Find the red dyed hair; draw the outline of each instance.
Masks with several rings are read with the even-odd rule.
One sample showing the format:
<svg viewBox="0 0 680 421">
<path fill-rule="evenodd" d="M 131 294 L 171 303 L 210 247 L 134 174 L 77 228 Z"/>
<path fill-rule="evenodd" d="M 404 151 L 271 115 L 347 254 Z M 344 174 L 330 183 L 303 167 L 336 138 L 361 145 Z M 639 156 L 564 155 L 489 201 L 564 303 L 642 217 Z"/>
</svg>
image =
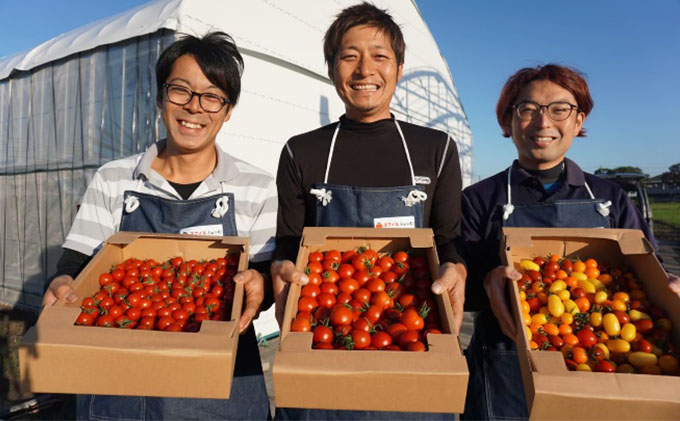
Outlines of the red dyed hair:
<svg viewBox="0 0 680 421">
<path fill-rule="evenodd" d="M 587 116 L 592 109 L 594 104 L 584 74 L 575 69 L 555 64 L 546 64 L 548 65 L 520 69 L 508 79 L 503 88 L 496 109 L 497 120 L 503 131 L 503 137 L 511 137 L 512 107 L 521 91 L 531 82 L 539 80 L 548 80 L 571 92 L 577 102 L 579 112 L 583 112 Z M 577 136 L 586 137 L 586 129 L 582 128 Z"/>
</svg>

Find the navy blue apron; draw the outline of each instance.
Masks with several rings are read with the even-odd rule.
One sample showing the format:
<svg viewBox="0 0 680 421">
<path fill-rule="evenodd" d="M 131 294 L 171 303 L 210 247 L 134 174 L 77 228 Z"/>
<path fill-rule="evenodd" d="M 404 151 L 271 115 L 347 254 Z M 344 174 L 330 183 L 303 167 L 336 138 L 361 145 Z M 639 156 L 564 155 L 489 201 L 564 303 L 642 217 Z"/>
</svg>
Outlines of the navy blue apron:
<svg viewBox="0 0 680 421">
<path fill-rule="evenodd" d="M 491 308 L 486 308 L 475 317 L 473 338 L 465 353 L 470 373 L 465 410 L 462 419 L 481 420 L 504 420 L 527 419 L 529 416 L 515 343 L 503 334 Z M 591 199 L 565 200 L 527 205 L 512 205 L 511 200 L 510 181 L 511 166 L 508 170 L 508 203 L 503 206 L 503 227 L 552 227 L 609 228 L 610 224 L 608 216 L 610 203 L 595 199 L 588 185 L 585 186 Z"/>
<path fill-rule="evenodd" d="M 409 167 L 412 184 L 407 186 L 385 187 L 358 187 L 342 185 L 328 184 L 328 178 L 336 140 L 340 129 L 340 123 L 336 126 L 329 151 L 323 183 L 317 183 L 309 192 L 317 198 L 316 215 L 316 226 L 361 227 L 406 228 L 423 228 L 424 204 L 427 198 L 424 187 L 416 184 L 414 172 L 406 142 L 398 122 L 394 121 L 401 138 Z"/>
<path fill-rule="evenodd" d="M 82 395 L 77 396 L 77 419 L 112 420 L 142 420 L 193 419 L 198 420 L 231 419 L 263 420 L 271 418 L 269 405 L 254 328 L 252 324 L 246 333 L 240 334 L 234 374 L 229 399 L 170 398 L 126 396 Z M 234 209 L 234 194 L 222 193 L 211 197 L 187 200 L 172 200 L 127 190 L 124 194 L 124 206 L 120 230 L 125 231 L 198 234 L 228 236 L 237 236 Z"/>
<path fill-rule="evenodd" d="M 318 198 L 317 207 L 316 226 L 367 227 L 380 227 L 422 228 L 424 220 L 424 203 L 427 197 L 423 187 L 416 185 L 414 173 L 406 142 L 397 121 L 394 120 L 401 138 L 410 168 L 413 185 L 380 188 L 370 187 L 357 187 L 328 184 L 328 175 L 336 138 L 339 132 L 340 122 L 335 130 L 328 157 L 324 182 L 316 184 L 310 192 Z M 454 420 L 454 414 L 377 411 L 309 409 L 297 408 L 282 408 L 276 407 L 275 420 Z"/>
</svg>

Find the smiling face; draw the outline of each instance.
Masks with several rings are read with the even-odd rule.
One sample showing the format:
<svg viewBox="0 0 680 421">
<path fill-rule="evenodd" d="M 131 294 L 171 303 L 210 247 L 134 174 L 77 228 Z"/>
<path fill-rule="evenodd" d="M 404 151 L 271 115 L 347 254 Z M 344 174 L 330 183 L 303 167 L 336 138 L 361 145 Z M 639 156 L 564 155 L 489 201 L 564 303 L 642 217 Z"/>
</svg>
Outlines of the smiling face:
<svg viewBox="0 0 680 421">
<path fill-rule="evenodd" d="M 390 103 L 398 82 L 401 78 L 403 66 L 398 64 L 388 36 L 375 27 L 362 25 L 353 27 L 344 34 L 334 62 L 333 68 L 329 75 L 333 81 L 338 94 L 346 106 L 346 113 L 347 117 L 359 122 L 371 122 L 390 117 Z"/>
<path fill-rule="evenodd" d="M 585 113 L 574 110 L 566 120 L 555 122 L 548 117 L 545 107 L 536 118 L 527 121 L 521 120 L 513 109 L 511 128 L 513 141 L 518 151 L 518 160 L 523 167 L 530 169 L 549 169 L 561 163 L 571 145 L 574 136 L 578 134 L 582 127 L 585 117 Z M 513 103 L 517 104 L 523 101 L 531 101 L 541 104 L 548 104 L 561 101 L 577 104 L 576 100 L 571 92 L 548 80 L 536 80 L 525 86 Z"/>
<path fill-rule="evenodd" d="M 169 102 L 165 91 L 162 101 L 159 105 L 164 122 L 167 129 L 168 147 L 182 154 L 196 153 L 214 147 L 216 136 L 225 121 L 229 120 L 233 106 L 225 105 L 219 112 L 209 113 L 201 108 L 198 97 L 194 96 L 188 104 L 180 105 Z M 226 93 L 214 86 L 206 76 L 193 56 L 189 55 L 182 55 L 174 62 L 172 70 L 165 83 L 182 86 L 199 93 L 212 93 L 223 97 L 227 97 Z"/>
</svg>

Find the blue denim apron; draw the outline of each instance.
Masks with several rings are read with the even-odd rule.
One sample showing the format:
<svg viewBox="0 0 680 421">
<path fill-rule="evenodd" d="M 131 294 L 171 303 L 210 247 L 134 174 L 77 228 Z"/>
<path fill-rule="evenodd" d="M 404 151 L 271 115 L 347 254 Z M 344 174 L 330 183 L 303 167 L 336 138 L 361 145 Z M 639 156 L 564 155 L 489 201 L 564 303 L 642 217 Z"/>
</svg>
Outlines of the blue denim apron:
<svg viewBox="0 0 680 421">
<path fill-rule="evenodd" d="M 317 183 L 309 192 L 317 197 L 316 214 L 316 226 L 361 227 L 408 228 L 423 228 L 424 204 L 427 198 L 424 187 L 416 185 L 414 171 L 406 142 L 398 122 L 394 121 L 401 138 L 409 167 L 412 184 L 407 186 L 385 187 L 359 187 L 331 184 L 327 183 L 335 144 L 340 128 L 340 123 L 336 126 L 331 143 L 323 183 Z"/>
<path fill-rule="evenodd" d="M 130 396 L 81 395 L 77 396 L 77 419 L 110 420 L 144 420 L 189 419 L 201 420 L 232 419 L 264 420 L 271 418 L 268 399 L 253 325 L 246 332 L 240 335 L 231 390 L 229 399 L 170 398 Z M 127 190 L 124 194 L 124 207 L 120 230 L 125 231 L 168 233 L 186 233 L 228 236 L 237 236 L 234 209 L 234 194 L 222 193 L 211 197 L 187 200 L 172 200 Z"/>
<path fill-rule="evenodd" d="M 462 419 L 481 420 L 505 420 L 528 419 L 529 416 L 516 348 L 514 341 L 503 334 L 491 308 L 486 308 L 475 317 L 473 338 L 465 353 L 470 373 L 465 410 Z M 512 205 L 510 191 L 510 173 L 513 168 L 508 168 L 508 203 L 503 206 L 503 227 L 554 227 L 609 228 L 610 224 L 608 216 L 611 203 L 595 199 L 588 185 L 585 184 L 591 199 L 557 201 L 552 203 L 540 203 L 528 205 Z"/>
<path fill-rule="evenodd" d="M 316 226 L 369 227 L 383 226 L 390 227 L 419 228 L 423 227 L 424 211 L 424 203 L 427 197 L 422 186 L 417 186 L 410 157 L 405 140 L 397 121 L 395 120 L 404 148 L 410 168 L 413 184 L 409 186 L 387 187 L 383 188 L 347 186 L 328 184 L 328 175 L 336 138 L 340 127 L 340 122 L 335 130 L 328 157 L 324 182 L 316 184 L 310 192 L 318 197 L 317 208 Z M 282 408 L 276 407 L 275 420 L 454 420 L 454 414 L 438 413 L 345 410 L 334 410 L 291 408 Z"/>
</svg>

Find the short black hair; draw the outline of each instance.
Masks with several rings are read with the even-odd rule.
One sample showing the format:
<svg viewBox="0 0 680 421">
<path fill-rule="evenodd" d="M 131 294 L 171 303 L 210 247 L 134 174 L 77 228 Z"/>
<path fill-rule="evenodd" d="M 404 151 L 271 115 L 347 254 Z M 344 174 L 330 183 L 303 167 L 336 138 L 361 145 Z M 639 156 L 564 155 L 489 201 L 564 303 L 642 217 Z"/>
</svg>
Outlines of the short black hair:
<svg viewBox="0 0 680 421">
<path fill-rule="evenodd" d="M 404 64 L 405 50 L 405 44 L 402 32 L 399 26 L 394 21 L 391 15 L 386 10 L 380 9 L 370 3 L 364 2 L 363 3 L 349 7 L 341 11 L 336 17 L 335 21 L 331 24 L 326 33 L 324 39 L 324 57 L 330 72 L 334 65 L 335 58 L 340 47 L 344 34 L 353 27 L 364 25 L 376 28 L 389 37 L 392 48 L 395 54 L 396 60 L 398 65 Z"/>
<path fill-rule="evenodd" d="M 175 61 L 180 57 L 187 54 L 193 56 L 210 82 L 225 92 L 231 105 L 237 105 L 241 89 L 241 78 L 244 66 L 243 59 L 230 35 L 220 31 L 208 33 L 200 38 L 191 35 L 187 35 L 174 42 L 161 53 L 156 65 L 157 98 L 158 102 L 162 102 L 163 94 L 163 85 L 170 74 Z"/>
</svg>

